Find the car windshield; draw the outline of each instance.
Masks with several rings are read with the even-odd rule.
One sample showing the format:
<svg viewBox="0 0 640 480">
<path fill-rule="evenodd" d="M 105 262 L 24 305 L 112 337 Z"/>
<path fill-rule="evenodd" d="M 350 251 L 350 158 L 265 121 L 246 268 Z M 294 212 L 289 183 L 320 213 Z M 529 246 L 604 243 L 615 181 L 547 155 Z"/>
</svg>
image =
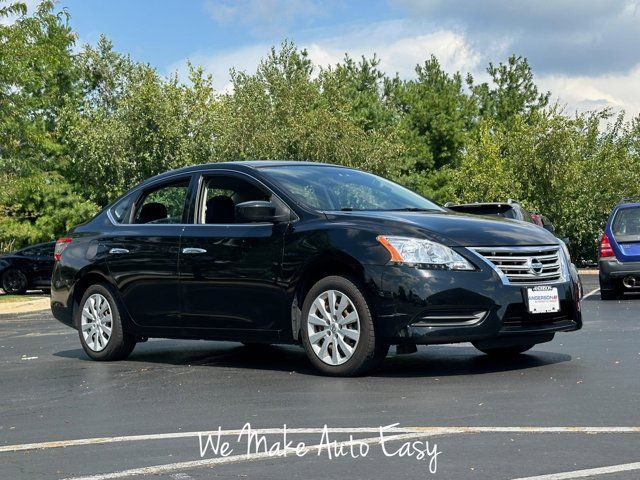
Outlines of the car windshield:
<svg viewBox="0 0 640 480">
<path fill-rule="evenodd" d="M 640 207 L 621 208 L 615 217 L 612 226 L 613 235 L 640 235 Z"/>
<path fill-rule="evenodd" d="M 516 219 L 516 214 L 511 205 L 506 204 L 484 205 L 480 204 L 478 205 L 458 205 L 450 207 L 453 210 L 459 212 L 480 215 L 493 215 L 507 218 Z"/>
<path fill-rule="evenodd" d="M 443 209 L 433 202 L 395 183 L 375 175 L 347 168 L 326 166 L 297 165 L 295 166 L 277 166 L 263 168 L 263 171 L 276 181 L 297 201 L 318 210 L 325 211 L 377 210 L 414 211 L 442 211 Z"/>
</svg>

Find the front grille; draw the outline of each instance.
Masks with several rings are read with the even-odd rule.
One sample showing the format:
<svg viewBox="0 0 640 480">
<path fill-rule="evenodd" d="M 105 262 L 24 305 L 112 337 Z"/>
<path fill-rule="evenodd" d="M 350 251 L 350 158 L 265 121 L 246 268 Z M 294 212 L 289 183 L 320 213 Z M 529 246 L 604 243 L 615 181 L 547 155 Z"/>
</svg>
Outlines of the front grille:
<svg viewBox="0 0 640 480">
<path fill-rule="evenodd" d="M 533 283 L 537 284 L 553 282 L 562 279 L 562 269 L 560 247 L 556 246 L 544 246 L 542 247 L 481 247 L 473 249 L 498 268 L 512 284 L 526 284 Z"/>
<path fill-rule="evenodd" d="M 523 303 L 509 305 L 506 310 L 503 319 L 503 326 L 516 327 L 538 326 L 548 324 L 552 324 L 561 321 L 572 320 L 571 312 L 571 307 L 566 301 L 562 301 L 560 311 L 551 313 L 543 313 L 531 314 L 527 312 L 526 307 Z"/>
<path fill-rule="evenodd" d="M 575 325 L 572 313 L 572 307 L 568 301 L 561 301 L 561 308 L 559 312 L 539 314 L 532 314 L 528 313 L 523 303 L 509 305 L 502 320 L 503 326 L 501 333 L 512 333 L 525 330 L 539 330 L 552 328 L 563 329 L 572 329 Z"/>
</svg>

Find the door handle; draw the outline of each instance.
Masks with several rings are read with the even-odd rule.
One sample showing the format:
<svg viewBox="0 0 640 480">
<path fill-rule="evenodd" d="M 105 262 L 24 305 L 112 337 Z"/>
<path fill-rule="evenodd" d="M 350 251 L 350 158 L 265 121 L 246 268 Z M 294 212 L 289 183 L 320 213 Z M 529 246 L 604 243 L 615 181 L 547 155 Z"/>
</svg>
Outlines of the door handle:
<svg viewBox="0 0 640 480">
<path fill-rule="evenodd" d="M 208 251 L 205 249 L 200 248 L 186 247 L 188 248 L 183 248 L 182 251 L 183 254 L 198 254 L 205 253 Z"/>
<path fill-rule="evenodd" d="M 109 254 L 114 254 L 118 255 L 123 254 L 128 254 L 129 252 L 129 250 L 128 249 L 120 248 L 112 248 L 109 250 Z"/>
</svg>

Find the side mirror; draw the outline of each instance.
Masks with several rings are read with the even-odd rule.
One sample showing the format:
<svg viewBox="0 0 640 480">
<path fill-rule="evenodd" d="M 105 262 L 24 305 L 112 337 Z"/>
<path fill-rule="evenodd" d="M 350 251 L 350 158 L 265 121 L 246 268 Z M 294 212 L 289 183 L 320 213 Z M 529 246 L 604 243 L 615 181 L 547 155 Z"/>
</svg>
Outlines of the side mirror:
<svg viewBox="0 0 640 480">
<path fill-rule="evenodd" d="M 569 237 L 565 237 L 560 239 L 563 241 L 568 247 L 570 243 L 570 241 Z"/>
<path fill-rule="evenodd" d="M 269 201 L 249 201 L 240 203 L 235 206 L 236 221 L 243 223 L 262 223 L 266 222 L 275 223 L 288 219 L 288 215 L 278 214 L 276 205 Z"/>
</svg>

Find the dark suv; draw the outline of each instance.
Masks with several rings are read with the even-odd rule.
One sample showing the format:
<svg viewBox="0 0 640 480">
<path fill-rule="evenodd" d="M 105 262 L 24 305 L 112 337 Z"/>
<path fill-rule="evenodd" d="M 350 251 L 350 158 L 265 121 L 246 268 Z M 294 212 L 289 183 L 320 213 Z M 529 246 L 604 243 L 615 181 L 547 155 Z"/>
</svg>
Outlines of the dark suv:
<svg viewBox="0 0 640 480">
<path fill-rule="evenodd" d="M 619 298 L 626 292 L 640 292 L 640 202 L 622 202 L 615 207 L 608 220 L 605 230 L 600 240 L 599 255 L 599 278 L 601 297 L 604 301 Z"/>
<path fill-rule="evenodd" d="M 505 202 L 479 202 L 463 204 L 446 203 L 445 207 L 457 212 L 478 215 L 490 215 L 533 223 L 539 226 L 544 226 L 540 216 L 530 212 L 512 199 L 509 199 Z"/>
<path fill-rule="evenodd" d="M 391 345 L 401 345 L 400 351 L 411 352 L 417 344 L 436 344 L 469 341 L 485 353 L 504 356 L 522 353 L 536 344 L 552 340 L 556 332 L 578 330 L 582 325 L 577 281 L 568 270 L 568 259 L 561 243 L 544 229 L 506 219 L 490 219 L 453 213 L 391 181 L 353 169 L 316 163 L 263 161 L 201 165 L 165 173 L 143 182 L 89 221 L 58 241 L 52 285 L 52 310 L 57 319 L 77 329 L 84 351 L 97 361 L 125 358 L 139 341 L 152 337 L 229 340 L 250 343 L 301 343 L 312 364 L 327 375 L 356 375 L 381 363 Z"/>
</svg>

